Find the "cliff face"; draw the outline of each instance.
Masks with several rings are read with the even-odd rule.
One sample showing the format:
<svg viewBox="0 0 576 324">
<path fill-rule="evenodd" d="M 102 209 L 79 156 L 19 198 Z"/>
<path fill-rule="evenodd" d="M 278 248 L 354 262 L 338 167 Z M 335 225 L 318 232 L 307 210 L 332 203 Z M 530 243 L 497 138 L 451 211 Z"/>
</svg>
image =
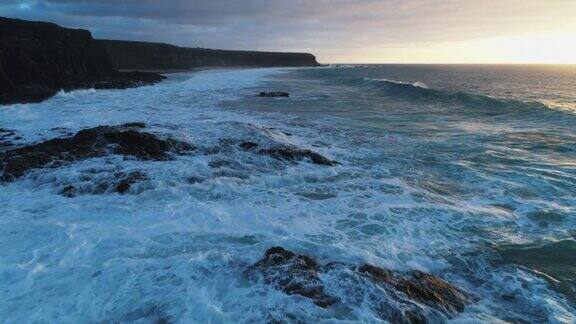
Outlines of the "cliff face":
<svg viewBox="0 0 576 324">
<path fill-rule="evenodd" d="M 0 17 L 0 105 L 16 103 L 39 102 L 52 96 L 61 90 L 69 90 L 85 88 L 110 89 L 120 89 L 156 83 L 165 78 L 159 74 L 142 72 L 120 72 L 116 70 L 175 70 L 199 67 L 230 67 L 234 66 L 265 67 L 294 66 L 319 66 L 313 55 L 304 53 L 283 53 L 217 50 L 178 47 L 166 44 L 125 41 L 94 40 L 90 32 L 86 30 L 64 28 L 52 23 L 36 22 Z"/>
<path fill-rule="evenodd" d="M 103 47 L 110 57 L 115 68 L 126 70 L 169 70 L 188 69 L 198 67 L 230 67 L 234 66 L 257 67 L 276 67 L 319 66 L 313 54 L 299 53 L 262 52 L 219 50 L 179 47 L 167 44 L 142 42 L 106 40 L 97 40 Z"/>
<path fill-rule="evenodd" d="M 68 90 L 91 87 L 108 88 L 122 88 L 156 82 L 162 79 L 161 75 L 143 74 L 124 74 L 116 72 L 109 57 L 99 44 L 95 42 L 89 31 L 63 28 L 55 24 L 42 22 L 34 22 L 0 17 L 0 104 L 6 104 L 22 102 L 37 102 L 50 97 L 61 89 Z"/>
</svg>

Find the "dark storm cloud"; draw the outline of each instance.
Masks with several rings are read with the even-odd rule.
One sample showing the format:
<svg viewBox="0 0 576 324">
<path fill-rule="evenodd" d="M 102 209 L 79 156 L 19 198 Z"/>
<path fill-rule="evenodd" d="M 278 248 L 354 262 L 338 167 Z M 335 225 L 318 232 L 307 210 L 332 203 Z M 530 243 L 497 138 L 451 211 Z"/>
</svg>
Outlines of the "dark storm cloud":
<svg viewBox="0 0 576 324">
<path fill-rule="evenodd" d="M 460 41 L 494 34 L 495 30 L 517 29 L 530 29 L 569 12 L 566 7 L 575 3 L 570 0 L 549 0 L 544 5 L 538 0 L 478 0 L 473 2 L 457 0 L 212 0 L 208 1 L 190 0 L 0 0 L 0 15 L 55 22 L 64 26 L 90 29 L 96 37 L 171 42 L 179 45 L 243 49 L 311 51 L 329 59 L 360 48 L 410 46 L 414 44 Z"/>
<path fill-rule="evenodd" d="M 305 0 L 283 1 L 249 0 L 238 1 L 228 0 L 205 1 L 191 0 L 168 0 L 164 1 L 150 0 L 125 0 L 121 1 L 103 0 L 90 1 L 86 0 L 56 0 L 34 1 L 17 1 L 9 0 L 8 4 L 29 6 L 33 10 L 40 10 L 48 12 L 58 12 L 70 15 L 102 17 L 142 18 L 175 23 L 205 24 L 209 25 L 239 21 L 250 19 L 261 21 L 277 20 L 282 21 L 299 20 L 314 16 L 322 12 L 324 8 L 328 8 L 357 1 L 343 0 L 323 0 L 311 1 Z"/>
<path fill-rule="evenodd" d="M 9 16 L 52 21 L 67 26 L 91 29 L 97 37 L 168 41 L 184 45 L 249 49 L 253 48 L 265 49 L 305 50 L 316 44 L 325 43 L 339 34 L 339 28 L 333 24 L 338 21 L 343 23 L 354 18 L 345 13 L 344 7 L 359 1 L 341 0 L 297 1 L 275 1 L 257 0 L 235 1 L 228 0 L 220 1 L 171 0 L 164 1 L 136 0 L 113 1 L 109 0 L 91 1 L 54 0 L 44 1 L 9 1 L 2 6 Z"/>
</svg>

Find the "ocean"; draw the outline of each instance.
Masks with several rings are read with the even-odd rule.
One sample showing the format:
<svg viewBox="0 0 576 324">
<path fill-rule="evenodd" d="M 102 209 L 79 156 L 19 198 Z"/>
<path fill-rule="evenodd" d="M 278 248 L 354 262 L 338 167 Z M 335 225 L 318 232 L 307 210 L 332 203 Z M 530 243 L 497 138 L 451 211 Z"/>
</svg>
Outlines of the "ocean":
<svg viewBox="0 0 576 324">
<path fill-rule="evenodd" d="M 339 322 L 385 322 L 377 305 L 392 302 L 393 297 L 367 287 L 344 270 L 320 277 L 328 293 L 342 301 L 339 307 L 320 308 L 302 296 L 286 294 L 269 285 L 246 281 L 245 270 L 261 258 L 268 247 L 279 246 L 306 255 L 324 264 L 337 263 L 356 265 L 369 263 L 399 272 L 417 270 L 431 273 L 474 295 L 474 302 L 456 316 L 430 318 L 430 322 L 576 322 L 576 66 L 470 65 L 347 65 L 317 68 L 225 69 L 169 74 L 167 80 L 154 86 L 123 90 L 85 90 L 63 93 L 39 104 L 20 104 L 0 107 L 0 128 L 16 130 L 10 142 L 21 145 L 73 134 L 83 128 L 145 121 L 148 132 L 193 143 L 203 153 L 179 156 L 170 161 L 143 161 L 111 155 L 34 171 L 17 181 L 0 186 L 0 323 L 79 323 L 132 322 L 136 323 Z M 294 163 L 240 149 L 237 144 L 244 141 L 301 147 L 321 154 L 340 163 L 330 168 L 306 162 Z M 143 171 L 149 179 L 134 185 L 126 194 L 115 193 L 104 186 L 120 172 Z M 288 91 L 291 98 L 258 98 L 259 91 Z M 69 184 L 78 188 L 80 194 L 71 198 L 60 193 Z"/>
</svg>

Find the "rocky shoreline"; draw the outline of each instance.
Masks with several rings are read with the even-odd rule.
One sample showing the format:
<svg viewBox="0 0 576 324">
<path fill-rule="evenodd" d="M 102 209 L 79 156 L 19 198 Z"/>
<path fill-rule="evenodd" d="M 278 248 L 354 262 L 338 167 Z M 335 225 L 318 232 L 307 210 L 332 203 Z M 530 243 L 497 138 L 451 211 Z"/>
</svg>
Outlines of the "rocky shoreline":
<svg viewBox="0 0 576 324">
<path fill-rule="evenodd" d="M 169 161 L 176 155 L 191 154 L 210 154 L 219 150 L 218 148 L 197 147 L 193 144 L 171 138 L 160 138 L 153 134 L 143 131 L 146 127 L 145 123 L 133 122 L 111 126 L 100 126 L 79 131 L 71 137 L 56 138 L 33 144 L 18 146 L 11 141 L 17 134 L 17 130 L 0 130 L 0 181 L 7 182 L 13 182 L 32 170 L 55 167 L 91 158 L 103 157 L 109 155 L 121 155 L 127 158 L 132 158 L 144 160 Z M 278 160 L 290 163 L 296 163 L 306 160 L 313 164 L 325 166 L 335 166 L 339 163 L 310 150 L 287 145 L 279 145 L 265 146 L 254 141 L 244 141 L 237 144 L 238 149 L 261 155 L 266 155 Z M 137 175 L 128 175 L 128 183 L 143 179 L 145 175 Z M 219 168 L 216 164 L 212 167 Z"/>
<path fill-rule="evenodd" d="M 306 53 L 288 53 L 231 51 L 185 48 L 165 44 L 104 40 L 95 40 L 88 30 L 64 28 L 52 23 L 29 21 L 0 17 L 0 105 L 23 103 L 37 103 L 52 97 L 61 90 L 68 91 L 80 89 L 124 89 L 155 84 L 167 78 L 161 74 L 147 71 L 167 71 L 225 67 L 320 66 L 314 56 Z"/>
<path fill-rule="evenodd" d="M 395 271 L 369 264 L 320 263 L 312 257 L 279 247 L 272 247 L 267 250 L 262 258 L 244 269 L 245 280 L 253 285 L 266 285 L 285 294 L 308 300 L 318 308 L 335 310 L 348 307 L 350 302 L 347 297 L 334 294 L 329 285 L 345 286 L 350 285 L 349 289 L 366 290 L 371 293 L 362 292 L 377 318 L 397 323 L 416 323 L 443 322 L 456 316 L 476 300 L 473 295 L 434 275 L 418 271 Z M 88 88 L 101 89 L 121 89 L 154 84 L 164 79 L 163 75 L 147 72 L 120 72 L 87 31 L 67 29 L 51 24 L 0 18 L 0 104 L 38 102 L 50 97 L 59 91 Z M 38 170 L 56 168 L 89 159 L 117 156 L 127 159 L 168 163 L 179 155 L 214 154 L 224 147 L 249 154 L 263 155 L 283 164 L 309 163 L 318 167 L 337 167 L 340 163 L 309 149 L 286 144 L 266 143 L 250 138 L 235 142 L 221 138 L 221 147 L 210 147 L 169 137 L 165 137 L 146 131 L 147 125 L 138 121 L 118 125 L 105 125 L 81 130 L 61 137 L 28 144 L 15 144 L 19 136 L 17 130 L 0 129 L 0 186 L 17 181 Z M 56 193 L 70 199 L 87 194 L 135 194 L 134 188 L 151 181 L 148 173 L 139 169 L 121 169 L 95 180 L 87 174 L 85 180 L 92 183 L 89 189 L 73 181 L 58 185 Z M 231 162 L 217 160 L 209 163 L 216 177 L 227 175 L 218 171 Z M 290 97 L 286 92 L 260 92 L 259 97 Z M 189 182 L 201 182 L 201 179 L 188 179 Z"/>
<path fill-rule="evenodd" d="M 160 74 L 143 72 L 120 72 L 115 69 L 106 53 L 95 41 L 89 31 L 64 28 L 52 23 L 27 21 L 0 17 L 0 105 L 20 103 L 29 103 L 40 102 L 55 95 L 60 90 L 69 91 L 79 89 L 93 88 L 98 89 L 122 89 L 154 84 L 166 78 Z"/>
<path fill-rule="evenodd" d="M 374 311 L 381 319 L 401 323 L 426 323 L 433 319 L 443 321 L 463 312 L 466 305 L 475 301 L 472 295 L 433 275 L 419 271 L 405 272 L 394 271 L 368 264 L 354 265 L 338 263 L 321 264 L 311 257 L 293 252 L 280 247 L 274 247 L 267 250 L 262 258 L 247 268 L 244 273 L 248 282 L 255 285 L 262 284 L 272 287 L 288 295 L 295 295 L 309 300 L 318 307 L 327 309 L 345 307 L 347 302 L 343 297 L 332 294 L 324 277 L 341 278 L 339 274 L 344 273 L 356 280 L 364 283 L 360 286 L 379 292 L 383 297 L 375 296 Z M 33 144 L 0 148 L 0 181 L 6 183 L 17 181 L 32 171 L 47 168 L 54 168 L 88 159 L 116 155 L 129 159 L 163 161 L 168 163 L 179 155 L 202 154 L 214 154 L 219 148 L 197 145 L 173 138 L 166 138 L 144 131 L 147 127 L 144 123 L 134 122 L 120 125 L 94 127 L 82 130 L 68 137 L 56 138 Z M 222 138 L 222 146 L 233 146 L 237 150 L 266 156 L 284 163 L 298 163 L 306 161 L 319 167 L 331 167 L 340 164 L 311 150 L 290 146 L 270 146 L 254 140 L 246 140 L 234 143 Z M 92 192 L 85 192 L 76 183 L 69 183 L 60 189 L 59 194 L 71 199 L 83 194 L 102 194 L 107 193 L 128 194 L 132 187 L 148 180 L 148 175 L 140 170 L 119 170 L 106 180 L 97 184 Z M 2 130 L 4 142 L 17 135 L 18 131 Z M 211 163 L 210 167 L 217 169 L 223 166 L 219 163 Z M 345 280 L 329 284 L 345 285 L 350 283 Z"/>
</svg>

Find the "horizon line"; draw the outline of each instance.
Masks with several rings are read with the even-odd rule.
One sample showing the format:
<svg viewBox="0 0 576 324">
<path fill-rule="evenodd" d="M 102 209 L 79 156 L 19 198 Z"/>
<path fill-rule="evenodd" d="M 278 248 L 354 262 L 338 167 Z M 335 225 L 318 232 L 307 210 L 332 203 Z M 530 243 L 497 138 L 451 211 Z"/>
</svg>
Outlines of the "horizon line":
<svg viewBox="0 0 576 324">
<path fill-rule="evenodd" d="M 326 63 L 322 62 L 319 64 L 325 65 L 329 64 L 352 65 L 553 65 L 572 66 L 576 66 L 576 62 L 574 63 L 562 63 L 540 62 L 376 62 L 367 63 L 361 62 L 334 62 Z"/>
</svg>

